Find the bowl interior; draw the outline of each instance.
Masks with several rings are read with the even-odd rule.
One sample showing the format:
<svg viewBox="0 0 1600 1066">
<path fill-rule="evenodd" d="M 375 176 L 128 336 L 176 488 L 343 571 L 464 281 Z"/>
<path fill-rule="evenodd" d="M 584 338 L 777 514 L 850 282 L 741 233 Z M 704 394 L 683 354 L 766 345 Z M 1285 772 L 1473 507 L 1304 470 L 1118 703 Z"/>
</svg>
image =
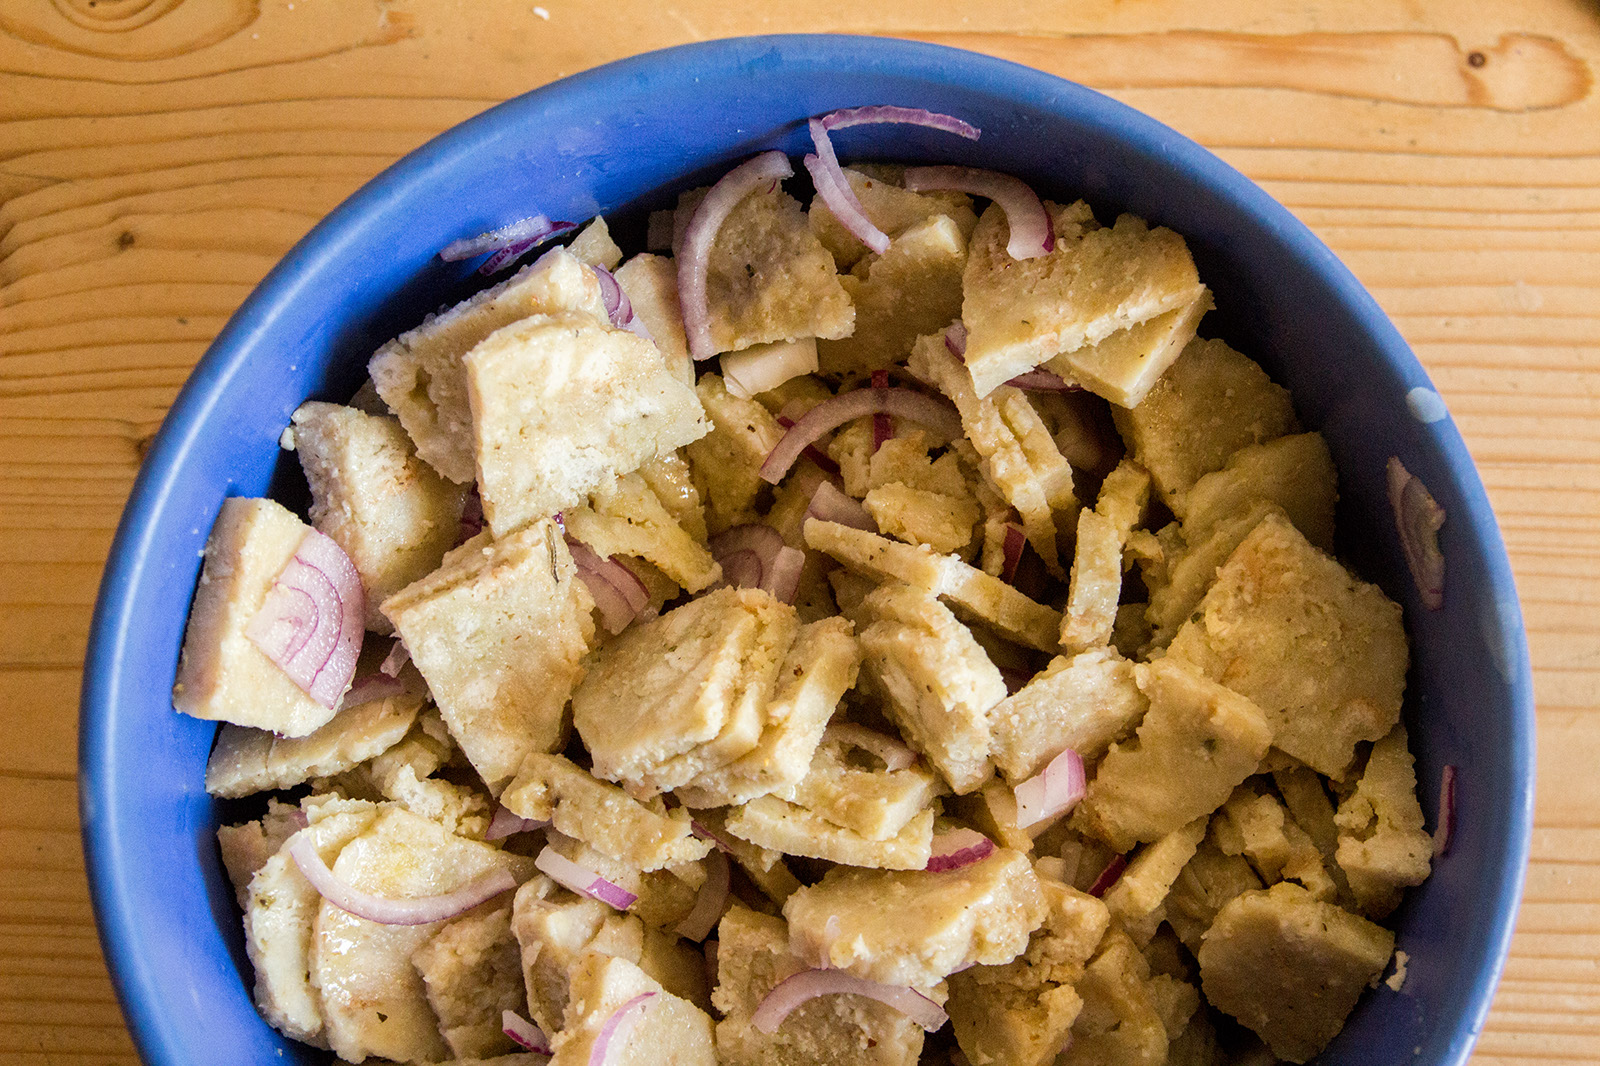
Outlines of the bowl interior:
<svg viewBox="0 0 1600 1066">
<path fill-rule="evenodd" d="M 213 841 L 219 814 L 201 782 L 215 727 L 172 712 L 170 690 L 204 540 L 224 497 L 304 492 L 280 461 L 276 438 L 305 398 L 346 399 L 379 343 L 478 286 L 468 267 L 434 257 L 447 242 L 538 211 L 563 219 L 667 204 L 679 189 L 705 183 L 757 150 L 808 151 L 807 116 L 850 105 L 898 103 L 954 113 L 983 128 L 978 143 L 906 127 L 856 128 L 835 135 L 841 158 L 959 162 L 1017 173 L 1054 199 L 1087 198 L 1103 217 L 1127 209 L 1184 234 L 1218 303 L 1201 332 L 1228 339 L 1290 388 L 1303 423 L 1326 434 L 1340 469 L 1340 554 L 1404 605 L 1414 653 L 1406 709 L 1425 809 L 1432 815 L 1443 765 L 1459 766 L 1459 823 L 1451 852 L 1397 914 L 1399 945 L 1411 958 L 1403 990 L 1376 989 L 1319 1062 L 1389 1061 L 1400 1047 L 1424 1064 L 1461 1064 L 1478 1032 L 1505 953 L 1527 855 L 1532 789 L 1532 691 L 1513 579 L 1483 490 L 1453 422 L 1414 416 L 1407 393 L 1432 386 L 1393 327 L 1329 250 L 1256 187 L 1191 141 L 1101 95 L 1027 68 L 950 49 L 878 39 L 804 36 L 739 39 L 677 48 L 611 64 L 512 100 L 430 142 L 369 183 L 300 242 L 232 318 L 175 404 L 133 491 L 106 572 L 93 628 L 83 703 L 80 805 L 99 929 L 128 1021 L 147 1063 L 178 1066 L 225 1061 L 322 1063 L 328 1056 L 277 1036 L 255 1013 L 236 908 Z M 1393 454 L 1424 480 L 1449 515 L 1440 539 L 1449 570 L 1444 610 L 1424 611 L 1411 587 L 1385 498 L 1384 463 Z"/>
</svg>

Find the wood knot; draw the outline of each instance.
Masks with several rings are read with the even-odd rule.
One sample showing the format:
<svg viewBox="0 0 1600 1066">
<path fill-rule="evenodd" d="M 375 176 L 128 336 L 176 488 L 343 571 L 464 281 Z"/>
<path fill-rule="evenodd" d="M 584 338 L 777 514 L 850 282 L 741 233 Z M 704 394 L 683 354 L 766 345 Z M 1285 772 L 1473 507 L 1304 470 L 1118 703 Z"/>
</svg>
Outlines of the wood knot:
<svg viewBox="0 0 1600 1066">
<path fill-rule="evenodd" d="M 204 49 L 242 31 L 258 19 L 260 0 L 39 0 L 29 3 L 0 1 L 0 31 L 36 45 L 82 55 L 121 60 L 148 60 L 174 57 Z"/>
</svg>

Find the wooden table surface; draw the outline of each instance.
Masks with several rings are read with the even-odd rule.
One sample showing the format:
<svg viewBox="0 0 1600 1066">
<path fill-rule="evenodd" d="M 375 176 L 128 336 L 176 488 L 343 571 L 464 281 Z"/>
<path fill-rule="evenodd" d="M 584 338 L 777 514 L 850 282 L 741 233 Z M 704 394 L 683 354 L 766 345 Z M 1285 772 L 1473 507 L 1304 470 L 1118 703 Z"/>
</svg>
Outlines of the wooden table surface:
<svg viewBox="0 0 1600 1066">
<path fill-rule="evenodd" d="M 1264 186 L 1331 244 L 1394 318 L 1443 393 L 1477 461 L 1504 530 L 1526 612 L 1539 706 L 1538 812 L 1527 889 L 1510 961 L 1477 1053 L 1479 1063 L 1600 1063 L 1600 516 L 1600 9 L 1593 0 L 1094 0 L 723 3 L 712 0 L 285 0 L 0 0 L 0 671 L 0 1066 L 137 1063 L 98 951 L 80 854 L 75 801 L 76 701 L 91 607 L 114 527 L 142 455 L 192 364 L 254 284 L 300 235 L 369 176 L 436 133 L 513 94 L 624 55 L 692 40 L 761 32 L 838 31 L 912 37 L 993 53 L 1099 88 L 1192 136 Z"/>
</svg>

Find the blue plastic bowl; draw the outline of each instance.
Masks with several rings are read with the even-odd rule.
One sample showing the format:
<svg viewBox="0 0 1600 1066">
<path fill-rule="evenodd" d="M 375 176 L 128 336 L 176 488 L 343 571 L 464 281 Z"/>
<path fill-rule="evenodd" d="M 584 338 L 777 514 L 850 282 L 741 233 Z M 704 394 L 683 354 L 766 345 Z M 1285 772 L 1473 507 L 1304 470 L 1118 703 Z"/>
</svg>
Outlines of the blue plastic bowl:
<svg viewBox="0 0 1600 1066">
<path fill-rule="evenodd" d="M 224 497 L 293 491 L 294 471 L 277 487 L 279 433 L 303 399 L 348 397 L 378 344 L 474 287 L 467 267 L 435 258 L 443 244 L 532 213 L 579 220 L 628 205 L 654 207 L 759 150 L 807 151 L 806 117 L 841 107 L 892 102 L 958 114 L 983 128 L 977 143 L 917 129 L 886 126 L 837 134 L 842 157 L 971 163 L 1021 175 L 1054 199 L 1086 198 L 1103 212 L 1126 209 L 1184 234 L 1218 306 L 1204 326 L 1254 357 L 1291 390 L 1303 423 L 1326 434 L 1340 470 L 1341 555 L 1405 606 L 1414 655 L 1406 709 L 1426 811 L 1435 809 L 1442 766 L 1460 767 L 1459 822 L 1451 853 L 1397 914 L 1399 946 L 1411 956 L 1404 990 L 1371 992 L 1320 1062 L 1463 1064 L 1482 1024 L 1507 950 L 1527 858 L 1533 794 L 1533 699 L 1519 606 L 1501 538 L 1468 452 L 1412 353 L 1378 306 L 1325 246 L 1258 187 L 1187 138 L 1095 92 L 1025 67 L 947 48 L 869 38 L 793 35 L 690 45 L 613 63 L 516 98 L 442 135 L 386 170 L 315 227 L 264 280 L 220 334 L 173 406 L 136 483 L 109 558 L 94 619 L 82 699 L 80 794 L 89 877 L 103 945 L 130 1029 L 148 1064 L 323 1063 L 329 1056 L 279 1037 L 255 1013 L 237 910 L 213 841 L 219 812 L 201 784 L 216 726 L 173 713 L 169 696 L 203 544 Z M 1393 454 L 1422 478 L 1449 514 L 1440 539 L 1449 567 L 1444 609 L 1423 610 L 1409 580 L 1385 498 L 1384 461 Z"/>
</svg>

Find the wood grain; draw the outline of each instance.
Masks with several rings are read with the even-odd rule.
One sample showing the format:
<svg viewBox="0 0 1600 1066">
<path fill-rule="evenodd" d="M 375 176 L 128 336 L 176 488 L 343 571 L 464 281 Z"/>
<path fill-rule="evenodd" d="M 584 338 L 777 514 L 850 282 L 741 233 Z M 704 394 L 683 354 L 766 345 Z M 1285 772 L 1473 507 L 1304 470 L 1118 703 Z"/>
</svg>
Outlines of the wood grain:
<svg viewBox="0 0 1600 1066">
<path fill-rule="evenodd" d="M 1098 87 L 1208 145 L 1287 205 L 1333 246 L 1395 319 L 1445 396 L 1479 465 L 1503 526 L 1527 616 L 1539 705 L 1538 827 L 1518 934 L 1476 1061 L 1521 1066 L 1600 1062 L 1600 646 L 1600 34 L 1600 12 L 1590 0 L 1351 0 L 1335 5 L 1296 0 L 979 2 L 799 0 L 767 7 L 699 0 L 589 4 L 500 0 L 5 0 L 0 5 L 0 527 L 0 1065 L 136 1063 L 99 958 L 78 847 L 74 792 L 76 686 L 98 574 L 138 462 L 186 374 L 232 310 L 294 240 L 364 180 L 426 138 L 508 96 L 611 59 L 688 40 L 755 32 L 838 31 L 916 37 L 999 55 Z"/>
</svg>

